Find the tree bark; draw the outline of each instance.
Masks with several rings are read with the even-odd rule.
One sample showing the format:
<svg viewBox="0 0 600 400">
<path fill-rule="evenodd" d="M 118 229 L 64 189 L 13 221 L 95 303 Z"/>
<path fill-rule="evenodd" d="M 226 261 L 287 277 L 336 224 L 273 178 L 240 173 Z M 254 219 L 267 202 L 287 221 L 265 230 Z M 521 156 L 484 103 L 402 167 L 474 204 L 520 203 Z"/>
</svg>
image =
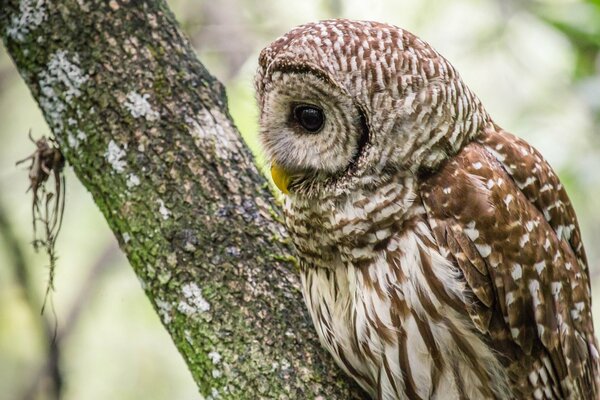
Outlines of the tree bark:
<svg viewBox="0 0 600 400">
<path fill-rule="evenodd" d="M 302 301 L 291 248 L 285 237 L 272 196 L 228 114 L 224 87 L 201 65 L 164 1 L 104 0 L 3 0 L 0 9 L 0 28 L 6 48 L 42 110 L 65 157 L 106 218 L 155 309 L 189 367 L 201 394 L 207 398 L 360 398 L 364 396 L 337 367 L 320 346 Z M 123 340 L 134 340 L 135 333 L 127 332 Z"/>
</svg>

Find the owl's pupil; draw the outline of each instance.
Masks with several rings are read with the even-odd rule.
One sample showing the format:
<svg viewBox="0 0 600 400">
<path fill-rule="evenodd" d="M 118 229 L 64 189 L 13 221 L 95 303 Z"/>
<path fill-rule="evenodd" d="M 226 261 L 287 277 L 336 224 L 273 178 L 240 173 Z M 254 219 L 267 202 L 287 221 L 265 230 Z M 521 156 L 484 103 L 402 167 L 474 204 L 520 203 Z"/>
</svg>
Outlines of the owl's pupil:
<svg viewBox="0 0 600 400">
<path fill-rule="evenodd" d="M 299 105 L 294 108 L 294 118 L 303 128 L 311 133 L 315 133 L 319 131 L 324 123 L 324 115 L 322 110 L 314 106 L 304 105 Z"/>
</svg>

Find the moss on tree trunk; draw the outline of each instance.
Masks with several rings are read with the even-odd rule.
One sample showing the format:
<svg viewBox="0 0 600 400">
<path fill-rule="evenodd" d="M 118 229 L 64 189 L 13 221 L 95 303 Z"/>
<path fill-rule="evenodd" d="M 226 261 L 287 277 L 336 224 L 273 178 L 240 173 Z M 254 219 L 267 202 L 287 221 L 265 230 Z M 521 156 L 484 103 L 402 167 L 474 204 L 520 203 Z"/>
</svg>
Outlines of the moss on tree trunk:
<svg viewBox="0 0 600 400">
<path fill-rule="evenodd" d="M 65 156 L 105 216 L 145 290 L 205 397 L 240 399 L 268 398 L 361 398 L 361 392 L 343 375 L 319 344 L 301 298 L 290 246 L 281 237 L 283 233 L 272 198 L 228 114 L 224 88 L 199 62 L 164 1 L 87 0 L 83 1 L 4 0 L 0 9 L 0 29 L 7 49 L 43 112 Z"/>
</svg>

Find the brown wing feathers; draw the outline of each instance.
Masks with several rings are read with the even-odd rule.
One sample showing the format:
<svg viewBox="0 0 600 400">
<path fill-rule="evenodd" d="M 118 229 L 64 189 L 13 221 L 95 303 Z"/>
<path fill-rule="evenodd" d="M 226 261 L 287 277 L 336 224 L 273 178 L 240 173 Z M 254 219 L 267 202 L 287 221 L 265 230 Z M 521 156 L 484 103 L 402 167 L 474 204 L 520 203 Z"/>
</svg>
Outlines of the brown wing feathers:
<svg viewBox="0 0 600 400">
<path fill-rule="evenodd" d="M 499 133 L 486 133 L 479 142 L 469 144 L 437 173 L 421 183 L 422 197 L 438 245 L 446 248 L 460 268 L 473 294 L 474 305 L 466 305 L 475 325 L 506 358 L 507 363 L 527 374 L 548 354 L 550 361 L 549 379 L 555 374 L 565 387 L 553 388 L 558 393 L 585 393 L 591 390 L 590 381 L 593 370 L 588 341 L 593 342 L 586 261 L 574 212 L 557 177 L 537 152 L 516 138 Z M 552 391 L 549 384 L 545 391 Z"/>
</svg>

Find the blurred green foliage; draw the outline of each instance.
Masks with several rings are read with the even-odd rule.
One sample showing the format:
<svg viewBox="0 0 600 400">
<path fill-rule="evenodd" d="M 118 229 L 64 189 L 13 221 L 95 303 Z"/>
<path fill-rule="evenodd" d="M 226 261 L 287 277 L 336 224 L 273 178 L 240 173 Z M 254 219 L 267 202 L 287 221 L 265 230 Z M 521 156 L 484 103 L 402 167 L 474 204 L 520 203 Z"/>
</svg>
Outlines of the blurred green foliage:
<svg viewBox="0 0 600 400">
<path fill-rule="evenodd" d="M 408 1 L 314 0 L 299 2 L 244 0 L 172 0 L 168 1 L 208 69 L 226 84 L 231 114 L 261 164 L 257 139 L 257 113 L 252 82 L 259 50 L 292 27 L 308 21 L 334 17 L 378 20 L 404 27 L 428 41 L 457 67 L 467 84 L 476 92 L 498 124 L 536 145 L 555 168 L 568 189 L 579 217 L 590 260 L 594 295 L 600 298 L 600 0 L 556 0 L 534 1 L 504 0 Z M 39 313 L 47 278 L 46 259 L 31 249 L 31 207 L 26 171 L 13 165 L 33 150 L 26 133 L 31 129 L 36 137 L 50 132 L 7 55 L 0 49 L 0 295 L 0 398 L 5 399 L 54 399 L 51 375 L 44 368 L 52 354 L 57 358 L 63 399 L 162 399 L 195 398 L 197 392 L 189 374 L 122 255 L 114 249 L 114 239 L 87 192 L 67 168 L 67 206 L 63 229 L 56 246 L 59 258 L 51 311 L 41 317 Z M 55 325 L 60 338 L 56 351 L 51 346 Z M 600 317 L 599 301 L 594 302 L 596 322 Z"/>
<path fill-rule="evenodd" d="M 600 53 L 600 0 L 587 0 L 582 2 L 562 4 L 552 4 L 534 5 L 530 8 L 532 12 L 545 22 L 559 31 L 570 41 L 575 55 L 575 59 L 573 71 L 573 78 L 577 80 L 593 76 L 598 74 L 598 61 Z"/>
</svg>

